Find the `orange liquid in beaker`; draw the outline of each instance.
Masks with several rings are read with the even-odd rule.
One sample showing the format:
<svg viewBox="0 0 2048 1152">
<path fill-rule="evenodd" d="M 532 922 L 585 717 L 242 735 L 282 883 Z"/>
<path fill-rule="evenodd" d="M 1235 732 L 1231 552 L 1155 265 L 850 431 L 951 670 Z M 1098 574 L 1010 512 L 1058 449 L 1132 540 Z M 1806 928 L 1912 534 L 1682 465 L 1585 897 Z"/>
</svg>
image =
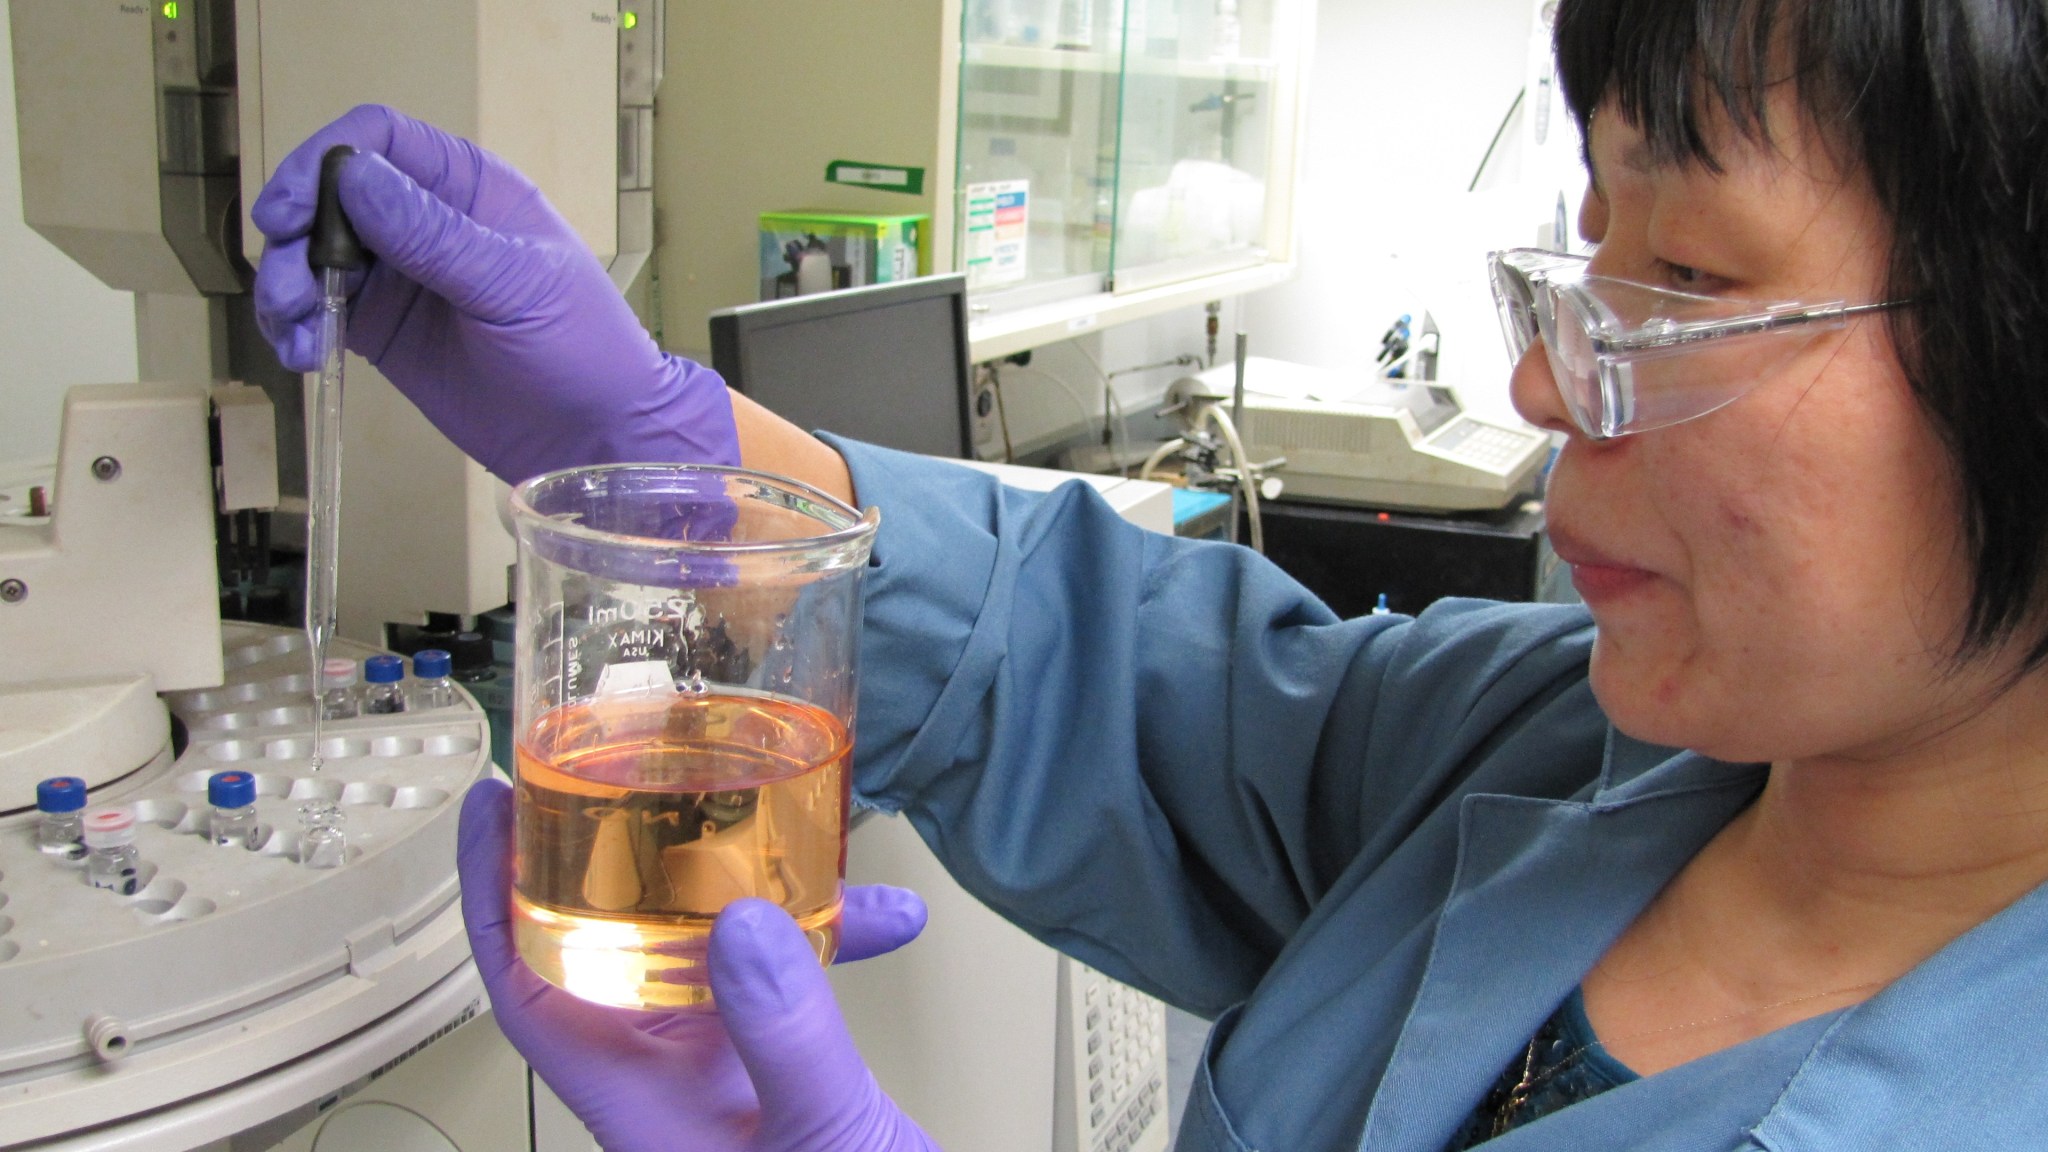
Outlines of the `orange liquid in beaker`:
<svg viewBox="0 0 2048 1152">
<path fill-rule="evenodd" d="M 551 983 L 599 1003 L 667 1010 L 710 1006 L 705 957 L 712 921 L 729 902 L 746 896 L 773 900 L 792 914 L 825 964 L 837 952 L 849 794 L 847 733 L 836 718 L 814 706 L 779 697 L 716 694 L 636 694 L 565 706 L 546 713 L 518 744 L 518 849 L 514 902 L 516 946 L 525 962 Z"/>
</svg>

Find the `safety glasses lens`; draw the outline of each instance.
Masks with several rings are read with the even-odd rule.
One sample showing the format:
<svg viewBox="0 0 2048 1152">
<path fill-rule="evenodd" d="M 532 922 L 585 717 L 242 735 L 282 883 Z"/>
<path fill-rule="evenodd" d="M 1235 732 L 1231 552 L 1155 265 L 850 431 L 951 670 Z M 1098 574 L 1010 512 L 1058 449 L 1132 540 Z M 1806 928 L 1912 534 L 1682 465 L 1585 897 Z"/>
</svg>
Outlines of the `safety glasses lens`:
<svg viewBox="0 0 2048 1152">
<path fill-rule="evenodd" d="M 1492 289 L 1500 322 L 1511 360 L 1518 361 L 1538 337 L 1532 292 L 1528 282 L 1496 264 L 1492 277 Z"/>
<path fill-rule="evenodd" d="M 1519 361 L 1539 339 L 1571 418 L 1589 436 L 1601 439 L 1668 426 L 1714 412 L 1779 372 L 1820 334 L 1843 326 L 1840 320 L 1814 319 L 1811 306 L 1694 295 L 1635 282 L 1586 274 L 1587 259 L 1524 248 L 1494 254 L 1491 263 L 1492 288 L 1511 356 Z M 1786 314 L 1800 314 L 1788 324 Z"/>
<path fill-rule="evenodd" d="M 1599 323 L 1596 301 L 1556 291 L 1546 293 L 1548 306 L 1539 311 L 1543 318 L 1542 335 L 1552 373 L 1572 419 L 1587 435 L 1602 438 L 1613 435 L 1613 414 L 1618 406 L 1603 385 L 1601 357 L 1587 332 Z"/>
</svg>

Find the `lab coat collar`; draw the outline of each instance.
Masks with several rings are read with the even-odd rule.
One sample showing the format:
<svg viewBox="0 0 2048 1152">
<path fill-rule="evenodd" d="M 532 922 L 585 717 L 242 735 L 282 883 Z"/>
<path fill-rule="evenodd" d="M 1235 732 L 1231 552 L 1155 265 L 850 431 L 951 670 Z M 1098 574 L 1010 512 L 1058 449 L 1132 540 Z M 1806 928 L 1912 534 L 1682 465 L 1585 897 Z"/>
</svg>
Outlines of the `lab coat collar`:
<svg viewBox="0 0 2048 1152">
<path fill-rule="evenodd" d="M 1844 1013 L 1822 1039 L 1752 1135 L 1758 1146 L 1773 1151 L 1891 1148 L 2006 1149 L 2041 1147 L 2048 1139 L 2048 1124 L 2042 1117 L 2043 1092 L 2048 1089 L 2048 994 L 2048 885 L 2042 885 L 1958 939 L 1872 998 Z"/>
<path fill-rule="evenodd" d="M 1719 780 L 1757 775 L 1765 771 L 1765 766 L 1726 763 L 1676 749 L 1646 743 L 1627 736 L 1609 726 L 1602 769 L 1592 800 L 1598 805 L 1615 804 L 1700 786 Z"/>
<path fill-rule="evenodd" d="M 2041 1095 L 2048 1084 L 2048 885 L 2042 885 L 1953 942 L 1877 995 L 1835 1017 L 1751 1135 L 1758 1147 L 1771 1150 L 1906 1148 L 2019 1148 L 2048 1144 L 2048 1127 L 2039 1114 Z M 1606 762 L 1592 804 L 1601 809 L 1672 794 L 1716 779 L 1739 780 L 1763 768 L 1730 765 L 1637 742 L 1610 729 Z M 1673 875 L 1690 851 L 1670 868 Z"/>
<path fill-rule="evenodd" d="M 1725 764 L 1612 736 L 1602 777 L 1589 802 L 1475 793 L 1461 802 L 1457 872 L 1437 926 L 1422 983 L 1368 1115 L 1361 1149 L 1373 1152 L 1439 1152 L 1507 1063 L 1663 885 L 1755 796 L 1766 774 L 1760 766 Z"/>
<path fill-rule="evenodd" d="M 1664 885 L 1760 791 L 1768 769 L 1661 750 L 1617 735 L 1610 739 L 1606 771 L 1586 802 L 1478 793 L 1462 801 L 1457 874 L 1439 920 L 1424 978 L 1367 1118 L 1361 1152 L 1438 1152 L 1526 1040 Z M 1502 1137 L 1502 1150 L 1606 1147 L 1622 1131 L 1632 1152 L 1697 1148 L 1702 1126 L 1745 1132 L 1744 1148 L 1778 1152 L 1888 1148 L 2019 1148 L 2042 1143 L 2041 1092 L 2048 1083 L 2048 884 L 1958 939 L 1866 1003 L 1640 1081 Z"/>
</svg>

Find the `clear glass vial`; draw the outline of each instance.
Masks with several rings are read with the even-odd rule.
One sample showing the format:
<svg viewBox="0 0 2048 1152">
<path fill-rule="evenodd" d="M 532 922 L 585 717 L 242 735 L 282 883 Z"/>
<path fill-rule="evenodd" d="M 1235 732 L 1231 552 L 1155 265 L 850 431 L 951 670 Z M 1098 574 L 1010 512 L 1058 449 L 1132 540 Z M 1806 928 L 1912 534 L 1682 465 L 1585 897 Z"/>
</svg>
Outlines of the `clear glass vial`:
<svg viewBox="0 0 2048 1152">
<path fill-rule="evenodd" d="M 344 830 L 345 817 L 338 805 L 328 802 L 314 802 L 300 806 L 299 813 L 302 830 L 299 859 L 303 866 L 313 869 L 330 869 L 340 867 L 346 860 L 346 834 Z"/>
<path fill-rule="evenodd" d="M 402 683 L 405 673 L 404 660 L 400 657 L 388 654 L 379 654 L 364 661 L 364 679 L 366 683 L 363 697 L 362 710 L 365 715 L 401 713 L 406 710 L 407 701 Z"/>
<path fill-rule="evenodd" d="M 320 703 L 323 720 L 351 719 L 359 716 L 360 708 L 356 687 L 358 676 L 355 662 L 345 658 L 329 658 L 323 667 Z"/>
<path fill-rule="evenodd" d="M 208 796 L 210 807 L 207 826 L 209 839 L 217 846 L 234 846 L 255 850 L 261 847 L 261 831 L 255 805 L 257 793 L 255 776 L 247 771 L 231 770 L 213 774 L 208 781 Z"/>
<path fill-rule="evenodd" d="M 110 890 L 122 895 L 132 895 L 139 889 L 140 855 L 134 844 L 136 820 L 132 811 L 124 807 L 97 810 L 84 817 L 83 840 L 88 851 L 87 860 L 88 880 L 94 887 Z"/>
<path fill-rule="evenodd" d="M 458 698 L 452 681 L 452 656 L 448 651 L 437 649 L 423 649 L 413 656 L 413 683 L 410 691 L 409 708 L 415 711 L 452 707 Z"/>
<path fill-rule="evenodd" d="M 82 779 L 75 777 L 56 777 L 40 781 L 37 786 L 37 806 L 40 816 L 38 831 L 38 845 L 42 852 L 68 860 L 84 859 L 87 851 L 83 842 L 83 820 L 88 788 Z"/>
</svg>

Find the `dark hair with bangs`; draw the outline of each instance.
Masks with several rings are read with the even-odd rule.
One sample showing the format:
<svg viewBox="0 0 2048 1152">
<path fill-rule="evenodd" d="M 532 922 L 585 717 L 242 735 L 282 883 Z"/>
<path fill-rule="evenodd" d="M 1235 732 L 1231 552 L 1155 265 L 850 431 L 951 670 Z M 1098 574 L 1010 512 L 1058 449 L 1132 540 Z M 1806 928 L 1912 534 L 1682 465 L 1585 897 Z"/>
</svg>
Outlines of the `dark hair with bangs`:
<svg viewBox="0 0 2048 1152">
<path fill-rule="evenodd" d="M 1885 299 L 1911 299 L 1915 306 L 1888 313 L 1892 343 L 1913 389 L 1952 452 L 1960 478 L 1973 587 L 1958 657 L 1985 654 L 2013 642 L 2026 645 L 2024 669 L 2048 666 L 2048 3 L 2043 0 L 1562 0 L 1555 27 L 1561 87 L 1582 131 L 1605 100 L 1641 132 L 1658 161 L 1718 168 L 1702 122 L 1719 111 L 1751 141 L 1766 142 L 1765 104 L 1773 81 L 1790 80 L 1800 108 L 1847 164 L 1867 177 L 1893 226 Z"/>
</svg>

